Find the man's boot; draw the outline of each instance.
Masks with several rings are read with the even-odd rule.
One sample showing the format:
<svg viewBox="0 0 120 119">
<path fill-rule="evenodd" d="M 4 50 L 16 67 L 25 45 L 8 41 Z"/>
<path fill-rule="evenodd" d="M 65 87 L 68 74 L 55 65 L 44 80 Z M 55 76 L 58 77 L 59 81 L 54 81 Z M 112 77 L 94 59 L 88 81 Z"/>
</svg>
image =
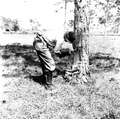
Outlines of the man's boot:
<svg viewBox="0 0 120 119">
<path fill-rule="evenodd" d="M 52 89 L 53 88 L 52 79 L 52 71 L 46 70 L 45 73 L 46 83 L 45 88 L 48 89 Z"/>
</svg>

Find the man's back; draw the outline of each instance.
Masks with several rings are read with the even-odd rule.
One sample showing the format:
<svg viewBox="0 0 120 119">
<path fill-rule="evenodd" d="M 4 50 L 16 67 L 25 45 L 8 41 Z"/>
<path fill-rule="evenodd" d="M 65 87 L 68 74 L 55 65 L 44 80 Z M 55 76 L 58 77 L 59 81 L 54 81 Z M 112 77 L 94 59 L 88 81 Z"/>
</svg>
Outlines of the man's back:
<svg viewBox="0 0 120 119">
<path fill-rule="evenodd" d="M 45 31 L 39 34 L 43 34 L 44 38 L 48 44 L 50 44 L 51 47 L 54 43 L 55 44 L 54 47 L 54 51 L 56 52 L 60 50 L 60 48 L 64 41 L 63 34 L 64 36 L 64 31 L 60 30 L 49 30 Z"/>
<path fill-rule="evenodd" d="M 45 36 L 50 40 L 52 41 L 53 40 L 58 40 L 59 42 L 59 39 L 62 43 L 64 41 L 63 37 L 64 33 L 64 31 L 60 30 L 46 30 L 48 31 L 44 31 L 43 34 Z"/>
</svg>

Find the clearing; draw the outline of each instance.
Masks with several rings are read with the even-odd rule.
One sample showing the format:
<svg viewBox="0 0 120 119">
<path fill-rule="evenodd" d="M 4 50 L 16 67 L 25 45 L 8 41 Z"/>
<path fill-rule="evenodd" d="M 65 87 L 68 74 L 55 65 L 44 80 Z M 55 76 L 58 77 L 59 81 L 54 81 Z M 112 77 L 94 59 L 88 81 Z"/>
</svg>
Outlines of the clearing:
<svg viewBox="0 0 120 119">
<path fill-rule="evenodd" d="M 1 71 L 0 78 L 0 119 L 120 119 L 120 43 L 119 36 L 110 36 L 106 37 L 102 36 L 90 36 L 90 64 L 91 78 L 94 84 L 88 85 L 82 83 L 78 83 L 72 79 L 68 81 L 64 80 L 62 76 L 63 74 L 62 70 L 69 67 L 69 65 L 73 56 L 71 56 L 60 59 L 53 54 L 56 64 L 58 70 L 54 73 L 53 82 L 56 87 L 54 90 L 50 91 L 45 90 L 43 86 L 39 82 L 38 77 L 41 72 L 40 63 L 35 52 L 32 47 L 33 35 L 15 35 L 7 34 L 1 36 L 0 47 L 0 73 Z"/>
</svg>

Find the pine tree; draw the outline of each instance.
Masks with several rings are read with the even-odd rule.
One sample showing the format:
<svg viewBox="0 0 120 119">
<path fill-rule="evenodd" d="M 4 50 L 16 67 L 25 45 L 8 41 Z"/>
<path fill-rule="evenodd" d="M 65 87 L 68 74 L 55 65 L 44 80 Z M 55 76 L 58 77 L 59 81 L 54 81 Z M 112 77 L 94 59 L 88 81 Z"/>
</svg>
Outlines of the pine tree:
<svg viewBox="0 0 120 119">
<path fill-rule="evenodd" d="M 74 42 L 73 46 L 75 50 L 74 55 L 74 59 L 73 70 L 79 70 L 79 73 L 73 78 L 75 78 L 79 81 L 87 82 L 90 80 L 88 80 L 90 75 L 89 70 L 89 42 L 88 43 L 89 39 L 89 8 L 90 0 L 74 0 L 75 7 L 74 12 L 74 30 L 76 38 L 75 42 Z"/>
</svg>

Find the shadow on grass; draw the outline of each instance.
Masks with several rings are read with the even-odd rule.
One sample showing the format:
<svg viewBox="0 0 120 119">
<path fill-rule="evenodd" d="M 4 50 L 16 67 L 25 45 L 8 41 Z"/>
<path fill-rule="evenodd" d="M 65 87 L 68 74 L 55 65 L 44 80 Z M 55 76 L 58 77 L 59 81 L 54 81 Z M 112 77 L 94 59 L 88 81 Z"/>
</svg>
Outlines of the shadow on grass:
<svg viewBox="0 0 120 119">
<path fill-rule="evenodd" d="M 8 45 L 4 46 L 4 51 L 2 55 L 2 58 L 6 60 L 11 58 L 12 57 L 16 57 L 14 58 L 21 57 L 24 59 L 25 59 L 25 60 L 24 64 L 25 63 L 28 65 L 40 65 L 38 61 L 36 61 L 37 57 L 36 53 L 34 51 L 32 46 L 24 45 L 16 44 L 12 44 L 14 45 Z"/>
<path fill-rule="evenodd" d="M 4 64 L 5 66 L 10 68 L 11 67 L 15 67 L 15 69 L 11 69 L 10 73 L 4 74 L 4 76 L 9 77 L 19 77 L 23 75 L 31 75 L 33 80 L 39 83 L 40 80 L 38 80 L 39 78 L 38 76 L 40 73 L 41 64 L 39 60 L 37 55 L 32 46 L 16 44 L 11 44 L 13 45 L 0 46 L 0 49 L 3 49 L 3 51 L 1 55 L 4 60 L 6 60 L 5 64 Z M 120 66 L 120 59 L 117 59 L 113 57 L 109 57 L 111 56 L 108 54 L 101 53 L 97 53 L 89 56 L 90 71 L 94 73 L 94 72 L 103 71 L 109 71 L 114 69 L 115 68 Z M 56 64 L 56 72 L 54 73 L 54 77 L 60 75 L 64 76 L 65 72 L 63 71 L 66 69 L 70 69 L 70 68 L 72 65 L 72 61 L 74 57 L 73 55 L 69 56 L 59 59 L 59 58 L 57 59 L 55 55 L 52 53 L 53 58 L 58 60 L 55 60 Z M 40 83 L 42 83 L 41 81 Z M 35 76 L 37 77 L 34 77 Z"/>
<path fill-rule="evenodd" d="M 22 73 L 26 71 L 26 69 L 29 69 L 29 72 L 26 72 L 26 74 L 28 73 L 32 75 L 36 74 L 32 72 L 36 72 L 34 71 L 39 72 L 40 72 L 38 68 L 38 67 L 41 68 L 41 64 L 37 55 L 32 46 L 24 45 L 17 44 L 13 44 L 11 45 L 7 45 L 1 48 L 5 49 L 4 50 L 4 52 L 2 53 L 2 57 L 5 61 L 6 60 L 5 66 L 9 67 L 11 66 L 15 66 L 19 67 L 15 70 L 13 71 L 17 73 L 17 71 L 20 77 L 20 72 L 23 71 Z M 68 67 L 71 61 L 70 61 L 69 57 L 65 57 L 61 59 L 60 58 L 56 58 L 56 55 L 51 51 L 54 61 L 55 59 L 56 65 L 56 72 L 54 76 L 59 75 L 64 75 L 64 69 Z M 13 72 L 11 72 L 12 74 L 6 74 L 8 78 L 8 75 L 11 75 L 12 76 Z M 19 72 L 20 67 L 21 69 Z M 38 73 L 37 75 L 39 75 Z M 14 76 L 16 76 L 15 74 Z"/>
<path fill-rule="evenodd" d="M 46 82 L 45 81 L 43 76 L 42 75 L 40 76 L 30 76 L 30 77 L 34 82 L 39 83 L 39 84 L 44 86 Z"/>
<path fill-rule="evenodd" d="M 1 46 L 0 49 L 2 46 L 3 51 L 1 55 L 4 60 L 5 60 L 5 64 L 4 65 L 7 69 L 7 67 L 11 70 L 9 71 L 5 74 L 3 74 L 3 76 L 8 77 L 18 77 L 23 76 L 27 77 L 31 76 L 32 79 L 36 82 L 41 83 L 39 84 L 44 84 L 44 82 L 42 78 L 38 76 L 40 75 L 42 71 L 41 66 L 41 62 L 40 62 L 38 57 L 32 46 L 16 44 L 12 44 L 12 45 Z M 69 58 L 68 57 L 62 58 L 62 60 L 57 59 L 56 62 L 55 60 L 57 67 L 56 65 L 56 70 L 54 74 L 53 73 L 53 77 L 55 77 L 59 75 L 64 75 L 64 74 L 63 70 L 64 72 L 65 66 L 66 68 L 68 64 L 67 62 Z M 53 58 L 55 59 L 55 55 L 56 54 L 52 53 Z"/>
<path fill-rule="evenodd" d="M 89 63 L 92 68 L 91 67 L 92 71 L 92 72 L 103 71 L 111 71 L 118 67 L 120 67 L 120 59 L 118 58 L 112 57 L 110 54 L 100 53 L 99 52 L 95 54 L 91 54 L 89 57 Z"/>
<path fill-rule="evenodd" d="M 3 76 L 8 77 L 19 77 L 29 75 L 34 75 L 36 72 L 37 76 L 39 74 L 41 70 L 40 71 L 41 64 L 37 56 L 35 51 L 34 51 L 32 46 L 25 45 L 15 44 L 11 44 L 13 45 L 0 46 L 0 49 L 2 49 L 1 57 L 5 60 L 5 62 L 4 66 L 10 69 L 4 74 L 3 75 Z"/>
</svg>

